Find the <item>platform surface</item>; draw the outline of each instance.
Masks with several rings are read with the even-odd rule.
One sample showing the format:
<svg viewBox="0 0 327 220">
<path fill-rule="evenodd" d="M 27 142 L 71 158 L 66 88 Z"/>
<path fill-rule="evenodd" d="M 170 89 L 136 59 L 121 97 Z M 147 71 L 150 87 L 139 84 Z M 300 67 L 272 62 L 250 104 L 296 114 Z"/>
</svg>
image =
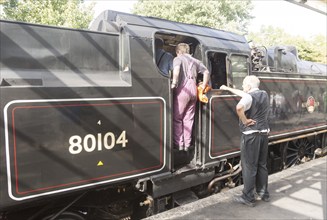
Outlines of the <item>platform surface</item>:
<svg viewBox="0 0 327 220">
<path fill-rule="evenodd" d="M 233 196 L 242 192 L 243 186 L 239 186 L 230 190 L 216 194 L 211 196 L 170 210 L 147 218 L 145 220 L 165 220 L 170 219 L 179 220 L 188 219 L 193 220 L 240 219 L 263 219 L 267 220 L 272 219 L 286 220 L 291 219 L 322 219 L 327 220 L 327 199 L 326 194 L 327 188 L 326 184 L 327 180 L 327 156 L 325 156 L 287 169 L 269 176 L 269 184 L 268 188 L 271 198 L 270 202 L 256 201 L 256 207 L 250 207 L 237 203 L 233 201 Z"/>
</svg>

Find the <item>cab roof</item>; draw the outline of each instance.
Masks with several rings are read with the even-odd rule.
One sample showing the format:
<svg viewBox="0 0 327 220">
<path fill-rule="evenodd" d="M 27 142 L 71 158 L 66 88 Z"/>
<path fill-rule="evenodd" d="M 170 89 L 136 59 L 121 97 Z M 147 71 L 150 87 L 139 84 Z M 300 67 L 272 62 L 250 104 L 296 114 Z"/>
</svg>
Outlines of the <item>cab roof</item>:
<svg viewBox="0 0 327 220">
<path fill-rule="evenodd" d="M 115 22 L 121 26 L 128 25 L 136 26 L 149 27 L 160 29 L 165 29 L 165 30 L 182 32 L 195 35 L 208 37 L 220 39 L 242 43 L 247 43 L 245 37 L 234 33 L 215 29 L 203 26 L 191 24 L 181 23 L 153 17 L 142 16 L 120 12 L 108 10 L 103 12 L 91 23 L 90 28 L 91 30 L 95 30 L 99 31 L 99 27 L 101 22 L 105 21 L 110 22 Z"/>
</svg>

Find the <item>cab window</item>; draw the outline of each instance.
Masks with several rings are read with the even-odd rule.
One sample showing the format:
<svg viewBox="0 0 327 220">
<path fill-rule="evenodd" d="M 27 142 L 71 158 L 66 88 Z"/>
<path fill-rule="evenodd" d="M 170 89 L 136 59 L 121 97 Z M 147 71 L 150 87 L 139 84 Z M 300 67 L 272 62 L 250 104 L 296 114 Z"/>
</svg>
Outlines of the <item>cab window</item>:
<svg viewBox="0 0 327 220">
<path fill-rule="evenodd" d="M 242 55 L 231 55 L 230 59 L 231 65 L 231 78 L 230 80 L 233 87 L 234 88 L 242 90 L 242 86 L 243 80 L 249 73 L 249 67 L 248 60 L 248 56 Z"/>
<path fill-rule="evenodd" d="M 166 32 L 158 32 L 154 34 L 154 39 L 153 43 L 154 47 L 154 54 L 153 58 L 159 72 L 160 73 L 165 76 L 169 76 L 172 72 L 173 64 L 173 60 L 176 56 L 175 47 L 180 43 L 187 43 L 190 47 L 190 54 L 197 59 L 202 60 L 202 56 L 201 45 L 197 39 L 186 35 L 182 35 Z"/>
</svg>

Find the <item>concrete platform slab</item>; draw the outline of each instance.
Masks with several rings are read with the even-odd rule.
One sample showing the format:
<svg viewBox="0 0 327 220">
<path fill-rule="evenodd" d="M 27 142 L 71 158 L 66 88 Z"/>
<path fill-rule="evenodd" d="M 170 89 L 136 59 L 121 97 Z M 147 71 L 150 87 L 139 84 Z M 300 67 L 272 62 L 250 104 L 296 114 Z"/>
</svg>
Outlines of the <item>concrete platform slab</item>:
<svg viewBox="0 0 327 220">
<path fill-rule="evenodd" d="M 269 184 L 268 188 L 270 193 L 271 198 L 270 202 L 257 201 L 255 207 L 250 207 L 234 202 L 232 198 L 236 194 L 240 194 L 244 186 L 240 186 L 185 205 L 147 218 L 146 220 L 189 219 L 213 220 L 224 219 L 278 219 L 282 220 L 293 219 L 327 219 L 327 199 L 326 195 L 327 187 L 327 157 L 325 156 L 288 169 L 278 173 L 269 176 Z"/>
</svg>

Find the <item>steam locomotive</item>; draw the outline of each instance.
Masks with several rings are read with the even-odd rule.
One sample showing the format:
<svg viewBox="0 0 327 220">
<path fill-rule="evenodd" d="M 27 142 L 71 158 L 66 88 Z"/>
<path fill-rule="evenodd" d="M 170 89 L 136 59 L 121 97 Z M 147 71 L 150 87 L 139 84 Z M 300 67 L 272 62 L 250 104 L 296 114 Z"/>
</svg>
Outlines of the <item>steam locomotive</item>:
<svg viewBox="0 0 327 220">
<path fill-rule="evenodd" d="M 38 219 L 100 220 L 111 219 L 140 219 L 166 210 L 217 192 L 223 187 L 242 184 L 240 161 L 238 122 L 235 107 L 240 98 L 218 88 L 224 84 L 240 89 L 245 75 L 254 74 L 261 79 L 261 88 L 268 92 L 271 103 L 268 165 L 269 173 L 276 172 L 326 153 L 327 143 L 327 76 L 326 65 L 299 60 L 296 47 L 280 46 L 268 49 L 261 47 L 251 47 L 243 36 L 232 33 L 199 26 L 111 11 L 105 11 L 94 20 L 87 31 L 1 20 L 0 95 L 0 219 Z M 175 55 L 175 46 L 181 42 L 188 43 L 193 56 L 201 60 L 210 69 L 212 90 L 207 93 L 209 103 L 197 103 L 193 138 L 194 149 L 189 152 L 179 151 L 172 147 L 172 92 L 170 88 L 171 78 L 160 71 L 155 61 L 156 50 L 154 38 L 163 38 L 165 50 Z"/>
</svg>

